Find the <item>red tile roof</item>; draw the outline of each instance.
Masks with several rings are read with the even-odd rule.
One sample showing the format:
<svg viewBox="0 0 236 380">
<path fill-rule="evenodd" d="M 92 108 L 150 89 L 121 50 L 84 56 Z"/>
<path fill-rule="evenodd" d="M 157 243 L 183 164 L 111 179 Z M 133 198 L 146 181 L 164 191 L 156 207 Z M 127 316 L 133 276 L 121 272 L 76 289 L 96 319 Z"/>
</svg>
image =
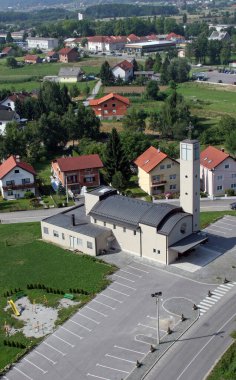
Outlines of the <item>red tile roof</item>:
<svg viewBox="0 0 236 380">
<path fill-rule="evenodd" d="M 75 51 L 75 49 L 74 48 L 64 47 L 66 48 L 62 48 L 61 51 L 60 49 L 58 53 L 61 54 L 66 55 L 73 51 Z"/>
<path fill-rule="evenodd" d="M 0 165 L 0 179 L 1 179 L 7 175 L 10 171 L 16 167 L 19 167 L 29 172 L 34 175 L 36 175 L 36 173 L 33 167 L 27 163 L 25 162 L 17 161 L 16 157 L 12 155 Z"/>
<path fill-rule="evenodd" d="M 152 170 L 166 158 L 169 157 L 165 154 L 152 146 L 149 148 L 134 161 L 134 162 L 138 167 L 142 169 L 146 172 L 148 173 Z"/>
<path fill-rule="evenodd" d="M 127 38 L 129 41 L 136 42 L 140 41 L 140 37 L 139 37 L 134 34 L 130 34 L 130 36 L 129 34 Z"/>
<path fill-rule="evenodd" d="M 10 52 L 13 48 L 11 47 L 6 47 L 2 50 L 3 51 L 1 52 L 6 54 Z"/>
<path fill-rule="evenodd" d="M 122 102 L 129 105 L 130 103 L 129 99 L 120 95 L 113 93 L 111 93 L 103 97 L 102 98 L 89 100 L 89 105 L 92 106 L 98 105 L 107 101 L 113 98 L 114 98 L 121 101 Z"/>
<path fill-rule="evenodd" d="M 26 60 L 29 61 L 38 61 L 36 60 L 40 58 L 40 57 L 36 55 L 26 55 L 24 58 L 25 62 Z"/>
<path fill-rule="evenodd" d="M 84 169 L 95 168 L 102 168 L 103 164 L 98 154 L 93 154 L 89 155 L 84 155 L 76 157 L 73 157 L 59 158 L 53 161 L 53 164 L 57 162 L 59 167 L 62 172 L 72 171 Z"/>
<path fill-rule="evenodd" d="M 14 102 L 17 100 L 19 100 L 23 102 L 25 99 L 30 97 L 30 94 L 22 93 L 14 93 L 16 94 L 9 95 L 8 98 L 9 99 Z"/>
<path fill-rule="evenodd" d="M 114 66 L 113 68 L 118 67 L 122 68 L 125 71 L 127 71 L 133 68 L 133 64 L 130 62 L 126 60 L 123 60 L 123 61 Z"/>
<path fill-rule="evenodd" d="M 223 162 L 223 161 L 229 157 L 230 157 L 230 155 L 212 146 L 208 146 L 206 149 L 201 152 L 200 157 L 200 164 L 210 170 L 213 169 Z"/>
</svg>

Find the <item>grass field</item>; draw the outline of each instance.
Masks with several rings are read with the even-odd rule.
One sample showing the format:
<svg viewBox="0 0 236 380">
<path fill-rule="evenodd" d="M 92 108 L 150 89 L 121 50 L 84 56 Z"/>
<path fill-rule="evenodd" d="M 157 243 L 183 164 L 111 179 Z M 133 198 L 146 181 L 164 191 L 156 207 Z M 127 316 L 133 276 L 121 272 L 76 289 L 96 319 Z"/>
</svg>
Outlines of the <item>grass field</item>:
<svg viewBox="0 0 236 380">
<path fill-rule="evenodd" d="M 11 316 L 10 310 L 4 312 L 7 303 L 7 299 L 3 293 L 14 291 L 15 288 L 20 288 L 27 294 L 29 298 L 37 303 L 41 303 L 45 290 L 36 289 L 32 290 L 27 290 L 27 284 L 43 284 L 54 289 L 59 289 L 69 293 L 69 288 L 82 289 L 88 292 L 88 296 L 80 295 L 76 295 L 76 299 L 83 303 L 88 301 L 94 294 L 100 291 L 107 286 L 108 282 L 105 276 L 114 271 L 114 267 L 103 263 L 88 256 L 76 255 L 50 244 L 45 243 L 39 240 L 40 236 L 40 223 L 27 223 L 23 224 L 0 225 L 0 259 L 1 263 L 0 270 L 0 350 L 0 372 L 6 364 L 16 359 L 17 355 L 24 353 L 25 350 L 13 347 L 7 347 L 2 344 L 5 338 L 3 327 L 5 321 L 12 326 L 20 326 L 19 321 Z M 25 344 L 31 346 L 36 343 L 36 339 L 26 339 L 21 333 L 17 333 L 17 336 L 14 335 L 14 340 Z M 46 293 L 49 306 L 55 307 L 62 296 L 56 294 Z M 73 312 L 74 309 L 69 308 L 59 315 L 61 322 Z"/>
<path fill-rule="evenodd" d="M 221 218 L 225 215 L 231 215 L 236 216 L 236 211 L 232 211 L 228 210 L 230 211 L 221 211 L 205 212 L 201 212 L 200 215 L 200 228 L 202 229 L 206 227 L 208 225 L 215 222 L 217 220 Z"/>
<path fill-rule="evenodd" d="M 233 343 L 225 353 L 214 368 L 206 380 L 232 380 L 236 378 L 236 342 L 233 342 Z"/>
<path fill-rule="evenodd" d="M 30 200 L 28 199 L 24 199 L 8 200 L 10 201 L 4 200 L 0 197 L 0 212 L 10 212 L 28 210 L 33 210 L 35 209 L 30 202 Z M 41 207 L 42 209 L 42 206 L 38 206 Z"/>
</svg>

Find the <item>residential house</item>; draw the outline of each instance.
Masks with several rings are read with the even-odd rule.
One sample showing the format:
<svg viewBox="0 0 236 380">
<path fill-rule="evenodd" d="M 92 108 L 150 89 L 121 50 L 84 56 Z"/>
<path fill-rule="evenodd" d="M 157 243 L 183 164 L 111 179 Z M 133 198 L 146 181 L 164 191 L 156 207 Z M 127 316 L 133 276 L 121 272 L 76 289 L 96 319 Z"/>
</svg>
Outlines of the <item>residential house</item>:
<svg viewBox="0 0 236 380">
<path fill-rule="evenodd" d="M 28 49 L 37 49 L 46 50 L 50 50 L 54 49 L 58 47 L 58 40 L 57 38 L 53 38 L 35 37 L 28 37 L 27 39 Z"/>
<path fill-rule="evenodd" d="M 135 78 L 140 77 L 147 78 L 153 80 L 159 81 L 160 79 L 160 73 L 156 73 L 152 70 L 144 71 L 140 70 L 138 71 L 134 71 L 134 76 Z"/>
<path fill-rule="evenodd" d="M 134 73 L 133 64 L 130 62 L 126 60 L 122 60 L 124 61 L 120 62 L 113 67 L 112 70 L 113 74 L 116 79 L 121 79 L 124 81 L 128 81 L 133 79 Z"/>
<path fill-rule="evenodd" d="M 97 116 L 102 119 L 111 119 L 115 118 L 119 119 L 125 116 L 126 113 L 129 106 L 130 106 L 130 102 L 128 98 L 122 96 L 114 93 L 111 93 L 99 99 L 93 99 L 89 100 L 89 105 L 94 111 L 96 115 Z"/>
<path fill-rule="evenodd" d="M 10 122 L 15 122 L 13 121 L 20 122 L 20 116 L 14 111 L 9 107 L 2 105 L 0 105 L 0 134 L 4 134 L 5 132 L 6 125 Z"/>
<path fill-rule="evenodd" d="M 15 102 L 18 100 L 23 103 L 25 100 L 31 96 L 29 93 L 23 92 L 19 92 L 21 93 L 14 93 L 6 98 L 0 102 L 0 105 L 8 107 L 10 107 L 12 111 L 15 111 Z"/>
<path fill-rule="evenodd" d="M 213 40 L 224 41 L 228 41 L 230 40 L 230 36 L 228 32 L 222 31 L 213 31 L 209 37 L 208 38 L 209 41 Z"/>
<path fill-rule="evenodd" d="M 83 78 L 84 72 L 78 67 L 62 67 L 59 72 L 58 76 L 61 83 L 76 83 L 82 80 Z"/>
<path fill-rule="evenodd" d="M 59 158 L 52 161 L 51 168 L 52 173 L 56 183 L 60 183 L 66 188 L 75 194 L 79 194 L 83 186 L 90 187 L 96 186 L 100 185 L 100 177 L 99 170 L 104 166 L 98 154 L 93 154 L 91 155 L 84 155 L 76 157 L 71 157 Z"/>
<path fill-rule="evenodd" d="M 16 51 L 13 47 L 9 46 L 10 47 L 6 47 L 2 50 L 2 54 L 3 54 L 8 57 L 9 56 L 14 56 Z"/>
<path fill-rule="evenodd" d="M 42 59 L 37 55 L 26 55 L 24 58 L 24 62 L 30 64 L 37 64 L 42 62 Z"/>
<path fill-rule="evenodd" d="M 138 175 L 139 187 L 143 190 L 150 195 L 155 195 L 163 193 L 167 194 L 170 193 L 175 193 L 180 191 L 180 171 L 179 162 L 171 158 L 166 154 L 155 148 L 151 146 L 134 161 L 138 168 Z"/>
<path fill-rule="evenodd" d="M 180 160 L 182 185 L 181 189 L 180 206 L 164 203 L 152 203 L 141 200 L 118 195 L 116 190 L 106 186 L 102 186 L 85 193 L 84 204 L 80 204 L 69 210 L 45 219 L 41 223 L 42 239 L 73 251 L 79 251 L 92 256 L 121 250 L 143 258 L 159 262 L 165 265 L 172 263 L 181 255 L 207 240 L 207 236 L 199 231 L 200 198 L 199 159 L 199 142 L 195 140 L 186 140 L 181 143 L 181 155 Z"/>
<path fill-rule="evenodd" d="M 45 61 L 52 62 L 57 62 L 59 58 L 59 56 L 57 52 L 53 51 L 49 51 L 47 54 L 45 59 L 47 60 Z"/>
<path fill-rule="evenodd" d="M 175 41 L 177 43 L 183 43 L 185 41 L 185 37 L 181 35 L 179 35 L 175 33 L 172 32 L 170 33 L 166 36 L 166 40 Z"/>
<path fill-rule="evenodd" d="M 78 53 L 76 49 L 74 48 L 63 48 L 58 52 L 59 56 L 59 61 L 63 63 L 76 62 L 78 59 Z"/>
<path fill-rule="evenodd" d="M 35 177 L 36 173 L 33 167 L 27 163 L 20 161 L 19 157 L 12 155 L 0 165 L 0 188 L 3 199 L 13 199 L 20 198 L 24 197 L 26 192 L 31 191 L 34 195 L 36 188 Z"/>
<path fill-rule="evenodd" d="M 201 152 L 200 159 L 200 170 L 201 186 L 201 190 L 207 193 L 211 197 L 219 195 L 224 195 L 226 189 L 232 189 L 236 191 L 236 160 L 222 150 L 216 148 L 212 146 L 209 146 Z"/>
</svg>

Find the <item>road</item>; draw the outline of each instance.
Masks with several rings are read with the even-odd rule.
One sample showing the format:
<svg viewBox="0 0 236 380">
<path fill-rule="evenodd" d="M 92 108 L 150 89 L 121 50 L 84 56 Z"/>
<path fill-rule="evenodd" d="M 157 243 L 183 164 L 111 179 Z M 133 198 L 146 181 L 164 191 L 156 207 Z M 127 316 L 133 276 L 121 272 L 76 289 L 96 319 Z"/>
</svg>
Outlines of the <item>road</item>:
<svg viewBox="0 0 236 380">
<path fill-rule="evenodd" d="M 182 337 L 179 341 L 175 343 L 166 355 L 161 358 L 159 362 L 145 379 L 148 380 L 161 380 L 165 379 L 172 380 L 203 380 L 216 362 L 233 341 L 229 334 L 236 328 L 236 321 L 235 323 L 236 314 L 235 305 L 236 291 L 234 290 L 233 294 L 227 295 L 223 307 L 219 304 L 211 313 L 200 318 L 191 330 Z"/>
<path fill-rule="evenodd" d="M 1 223 L 17 223 L 21 222 L 40 221 L 45 218 L 56 214 L 65 210 L 65 208 L 61 209 L 56 207 L 55 209 L 33 210 L 27 211 L 23 211 L 4 213 L 0 213 L 0 219 Z M 230 210 L 230 204 L 236 200 L 226 198 L 225 200 L 201 200 L 201 211 L 215 211 Z M 171 200 L 171 204 L 179 205 L 179 200 Z"/>
</svg>

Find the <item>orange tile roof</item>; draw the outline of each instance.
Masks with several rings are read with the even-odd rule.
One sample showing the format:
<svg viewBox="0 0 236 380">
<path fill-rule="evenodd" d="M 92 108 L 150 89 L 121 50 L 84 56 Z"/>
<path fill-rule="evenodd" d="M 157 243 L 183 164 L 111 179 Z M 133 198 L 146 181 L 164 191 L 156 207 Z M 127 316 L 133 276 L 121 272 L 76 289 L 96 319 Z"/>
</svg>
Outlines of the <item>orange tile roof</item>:
<svg viewBox="0 0 236 380">
<path fill-rule="evenodd" d="M 223 161 L 229 157 L 230 157 L 230 155 L 212 146 L 208 146 L 206 149 L 201 152 L 200 157 L 200 164 L 210 170 L 213 169 L 223 162 Z"/>
<path fill-rule="evenodd" d="M 84 155 L 76 157 L 71 157 L 59 158 L 53 161 L 52 164 L 57 162 L 59 167 L 62 172 L 63 172 L 79 170 L 83 169 L 96 168 L 102 168 L 103 164 L 98 154 L 92 154 L 90 155 Z"/>
<path fill-rule="evenodd" d="M 28 60 L 35 61 L 39 58 L 41 58 L 39 56 L 35 55 L 26 55 L 24 58 L 24 60 Z"/>
<path fill-rule="evenodd" d="M 89 100 L 89 105 L 92 106 L 98 105 L 107 101 L 110 99 L 114 98 L 121 101 L 122 102 L 129 105 L 130 103 L 129 99 L 120 95 L 113 93 L 111 93 L 103 97 L 102 98 Z"/>
<path fill-rule="evenodd" d="M 58 53 L 61 55 L 61 54 L 66 55 L 73 51 L 75 51 L 75 49 L 73 48 L 65 47 L 67 48 L 62 48 L 61 51 L 60 49 Z"/>
<path fill-rule="evenodd" d="M 36 175 L 36 173 L 33 167 L 27 163 L 25 162 L 17 161 L 16 157 L 12 155 L 0 165 L 0 179 L 1 179 L 7 175 L 10 171 L 16 167 L 19 167 L 29 172 L 34 175 Z"/>
<path fill-rule="evenodd" d="M 120 62 L 113 67 L 113 68 L 118 67 L 119 67 L 125 71 L 127 71 L 133 68 L 133 64 L 130 62 L 126 60 L 124 60 Z"/>
<path fill-rule="evenodd" d="M 142 169 L 146 172 L 148 173 L 152 170 L 166 158 L 168 157 L 167 154 L 165 154 L 152 146 L 149 148 L 137 158 L 134 162 L 138 167 Z"/>
</svg>

